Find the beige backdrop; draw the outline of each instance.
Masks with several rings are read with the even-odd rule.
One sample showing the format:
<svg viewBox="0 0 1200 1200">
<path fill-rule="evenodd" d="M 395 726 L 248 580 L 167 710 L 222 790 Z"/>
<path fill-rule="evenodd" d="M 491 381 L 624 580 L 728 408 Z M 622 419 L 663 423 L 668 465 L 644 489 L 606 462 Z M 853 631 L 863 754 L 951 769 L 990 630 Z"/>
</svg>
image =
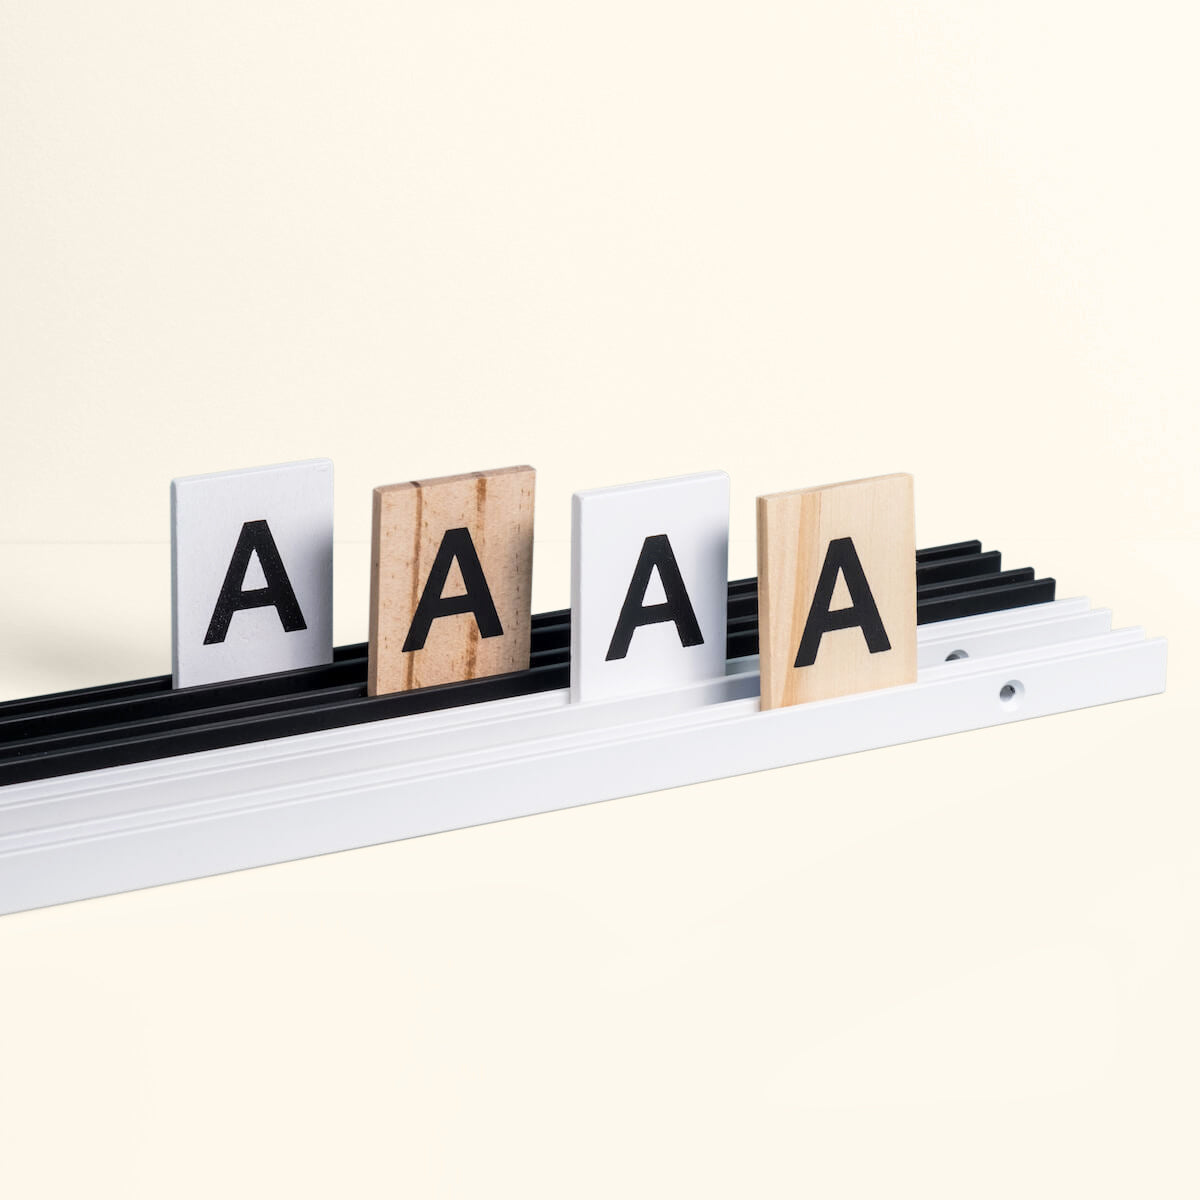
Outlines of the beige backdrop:
<svg viewBox="0 0 1200 1200">
<path fill-rule="evenodd" d="M 526 461 L 539 467 L 534 607 L 566 602 L 571 490 L 717 467 L 733 475 L 733 572 L 752 573 L 754 495 L 900 469 L 916 475 L 919 544 L 976 536 L 1171 641 L 1171 691 L 1164 697 L 0 920 L 0 1196 L 25 1197 L 1194 1197 L 1200 1189 L 1200 832 L 1194 773 L 1198 560 L 1196 23 L 1189 5 L 885 3 L 205 3 L 0 3 L 0 697 L 169 670 L 168 480 L 176 475 L 328 454 L 338 474 L 337 640 L 364 637 L 371 486 Z"/>
</svg>

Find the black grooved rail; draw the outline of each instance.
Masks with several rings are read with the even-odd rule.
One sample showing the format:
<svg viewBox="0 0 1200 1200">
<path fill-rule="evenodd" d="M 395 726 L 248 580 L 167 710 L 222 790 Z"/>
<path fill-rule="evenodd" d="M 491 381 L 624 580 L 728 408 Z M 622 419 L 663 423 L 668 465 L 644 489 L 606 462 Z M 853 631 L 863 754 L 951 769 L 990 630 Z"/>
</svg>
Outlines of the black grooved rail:
<svg viewBox="0 0 1200 1200">
<path fill-rule="evenodd" d="M 523 671 L 375 697 L 366 696 L 367 647 L 362 643 L 335 649 L 332 664 L 186 689 L 173 690 L 168 675 L 0 703 L 0 786 L 449 708 L 563 688 L 570 683 L 570 611 L 557 610 L 532 617 L 531 666 Z M 1000 553 L 984 550 L 977 540 L 918 550 L 916 557 L 918 625 L 1052 601 L 1055 595 L 1054 578 L 1037 579 L 1032 568 L 1001 570 Z M 758 653 L 757 580 L 752 578 L 729 583 L 727 657 L 736 658 Z"/>
</svg>

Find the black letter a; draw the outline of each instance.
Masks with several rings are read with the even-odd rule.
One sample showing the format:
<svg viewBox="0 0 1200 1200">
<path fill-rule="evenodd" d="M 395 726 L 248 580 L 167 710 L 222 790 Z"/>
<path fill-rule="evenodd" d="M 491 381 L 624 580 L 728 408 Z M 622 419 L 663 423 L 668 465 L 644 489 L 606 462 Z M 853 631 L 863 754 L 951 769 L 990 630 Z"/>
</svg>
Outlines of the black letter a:
<svg viewBox="0 0 1200 1200">
<path fill-rule="evenodd" d="M 305 630 L 307 626 L 266 519 L 244 522 L 203 642 L 208 645 L 224 642 L 233 616 L 237 611 L 268 606 L 276 608 L 285 632 Z M 267 587 L 243 591 L 242 586 L 252 553 L 257 555 Z"/>
<path fill-rule="evenodd" d="M 606 657 L 606 661 L 622 660 L 628 653 L 633 633 L 640 626 L 665 622 L 674 622 L 683 647 L 699 646 L 704 640 L 667 534 L 649 536 L 645 539 Z M 664 603 L 649 605 L 642 604 L 653 572 L 657 568 L 666 599 Z"/>
<path fill-rule="evenodd" d="M 402 653 L 424 648 L 433 621 L 440 617 L 468 612 L 473 613 L 481 637 L 486 638 L 503 635 L 503 629 L 470 533 L 466 526 L 447 530 L 443 537 L 402 648 Z M 461 596 L 442 597 L 452 563 L 457 559 L 466 591 Z"/>
<path fill-rule="evenodd" d="M 871 654 L 892 649 L 864 572 L 851 538 L 844 537 L 830 540 L 795 662 L 795 667 L 811 666 L 815 662 L 823 632 L 860 627 Z M 843 575 L 852 601 L 851 607 L 829 611 L 839 572 Z"/>
</svg>

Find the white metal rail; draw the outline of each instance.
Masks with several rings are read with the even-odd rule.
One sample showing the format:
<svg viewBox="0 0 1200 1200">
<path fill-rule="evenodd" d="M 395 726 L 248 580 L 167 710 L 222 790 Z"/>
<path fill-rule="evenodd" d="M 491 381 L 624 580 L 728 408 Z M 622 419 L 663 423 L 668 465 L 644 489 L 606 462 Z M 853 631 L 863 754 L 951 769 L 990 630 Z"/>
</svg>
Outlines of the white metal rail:
<svg viewBox="0 0 1200 1200">
<path fill-rule="evenodd" d="M 1166 641 L 1146 638 L 1140 629 L 1110 630 L 1110 614 L 1076 598 L 919 627 L 919 678 L 915 684 L 764 712 L 759 712 L 757 658 L 730 661 L 726 676 L 690 688 L 595 704 L 571 704 L 562 690 L 21 784 L 0 788 L 0 913 L 13 912 L 574 806 L 1158 693 L 1165 689 Z"/>
</svg>

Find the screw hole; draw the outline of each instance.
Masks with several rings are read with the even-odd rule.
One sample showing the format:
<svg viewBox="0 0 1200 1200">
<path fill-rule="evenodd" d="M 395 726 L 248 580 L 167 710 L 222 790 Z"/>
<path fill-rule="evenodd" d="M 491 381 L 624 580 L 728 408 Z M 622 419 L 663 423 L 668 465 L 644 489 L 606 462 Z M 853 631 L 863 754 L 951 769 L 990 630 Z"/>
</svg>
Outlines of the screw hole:
<svg viewBox="0 0 1200 1200">
<path fill-rule="evenodd" d="M 970 656 L 967 651 L 962 649 L 956 649 L 947 655 L 945 661 L 948 662 L 966 659 Z"/>
<path fill-rule="evenodd" d="M 1024 686 L 1019 680 L 1010 680 L 1003 685 L 999 692 L 999 700 L 1004 707 L 1012 709 L 1019 705 L 1025 691 Z"/>
</svg>

